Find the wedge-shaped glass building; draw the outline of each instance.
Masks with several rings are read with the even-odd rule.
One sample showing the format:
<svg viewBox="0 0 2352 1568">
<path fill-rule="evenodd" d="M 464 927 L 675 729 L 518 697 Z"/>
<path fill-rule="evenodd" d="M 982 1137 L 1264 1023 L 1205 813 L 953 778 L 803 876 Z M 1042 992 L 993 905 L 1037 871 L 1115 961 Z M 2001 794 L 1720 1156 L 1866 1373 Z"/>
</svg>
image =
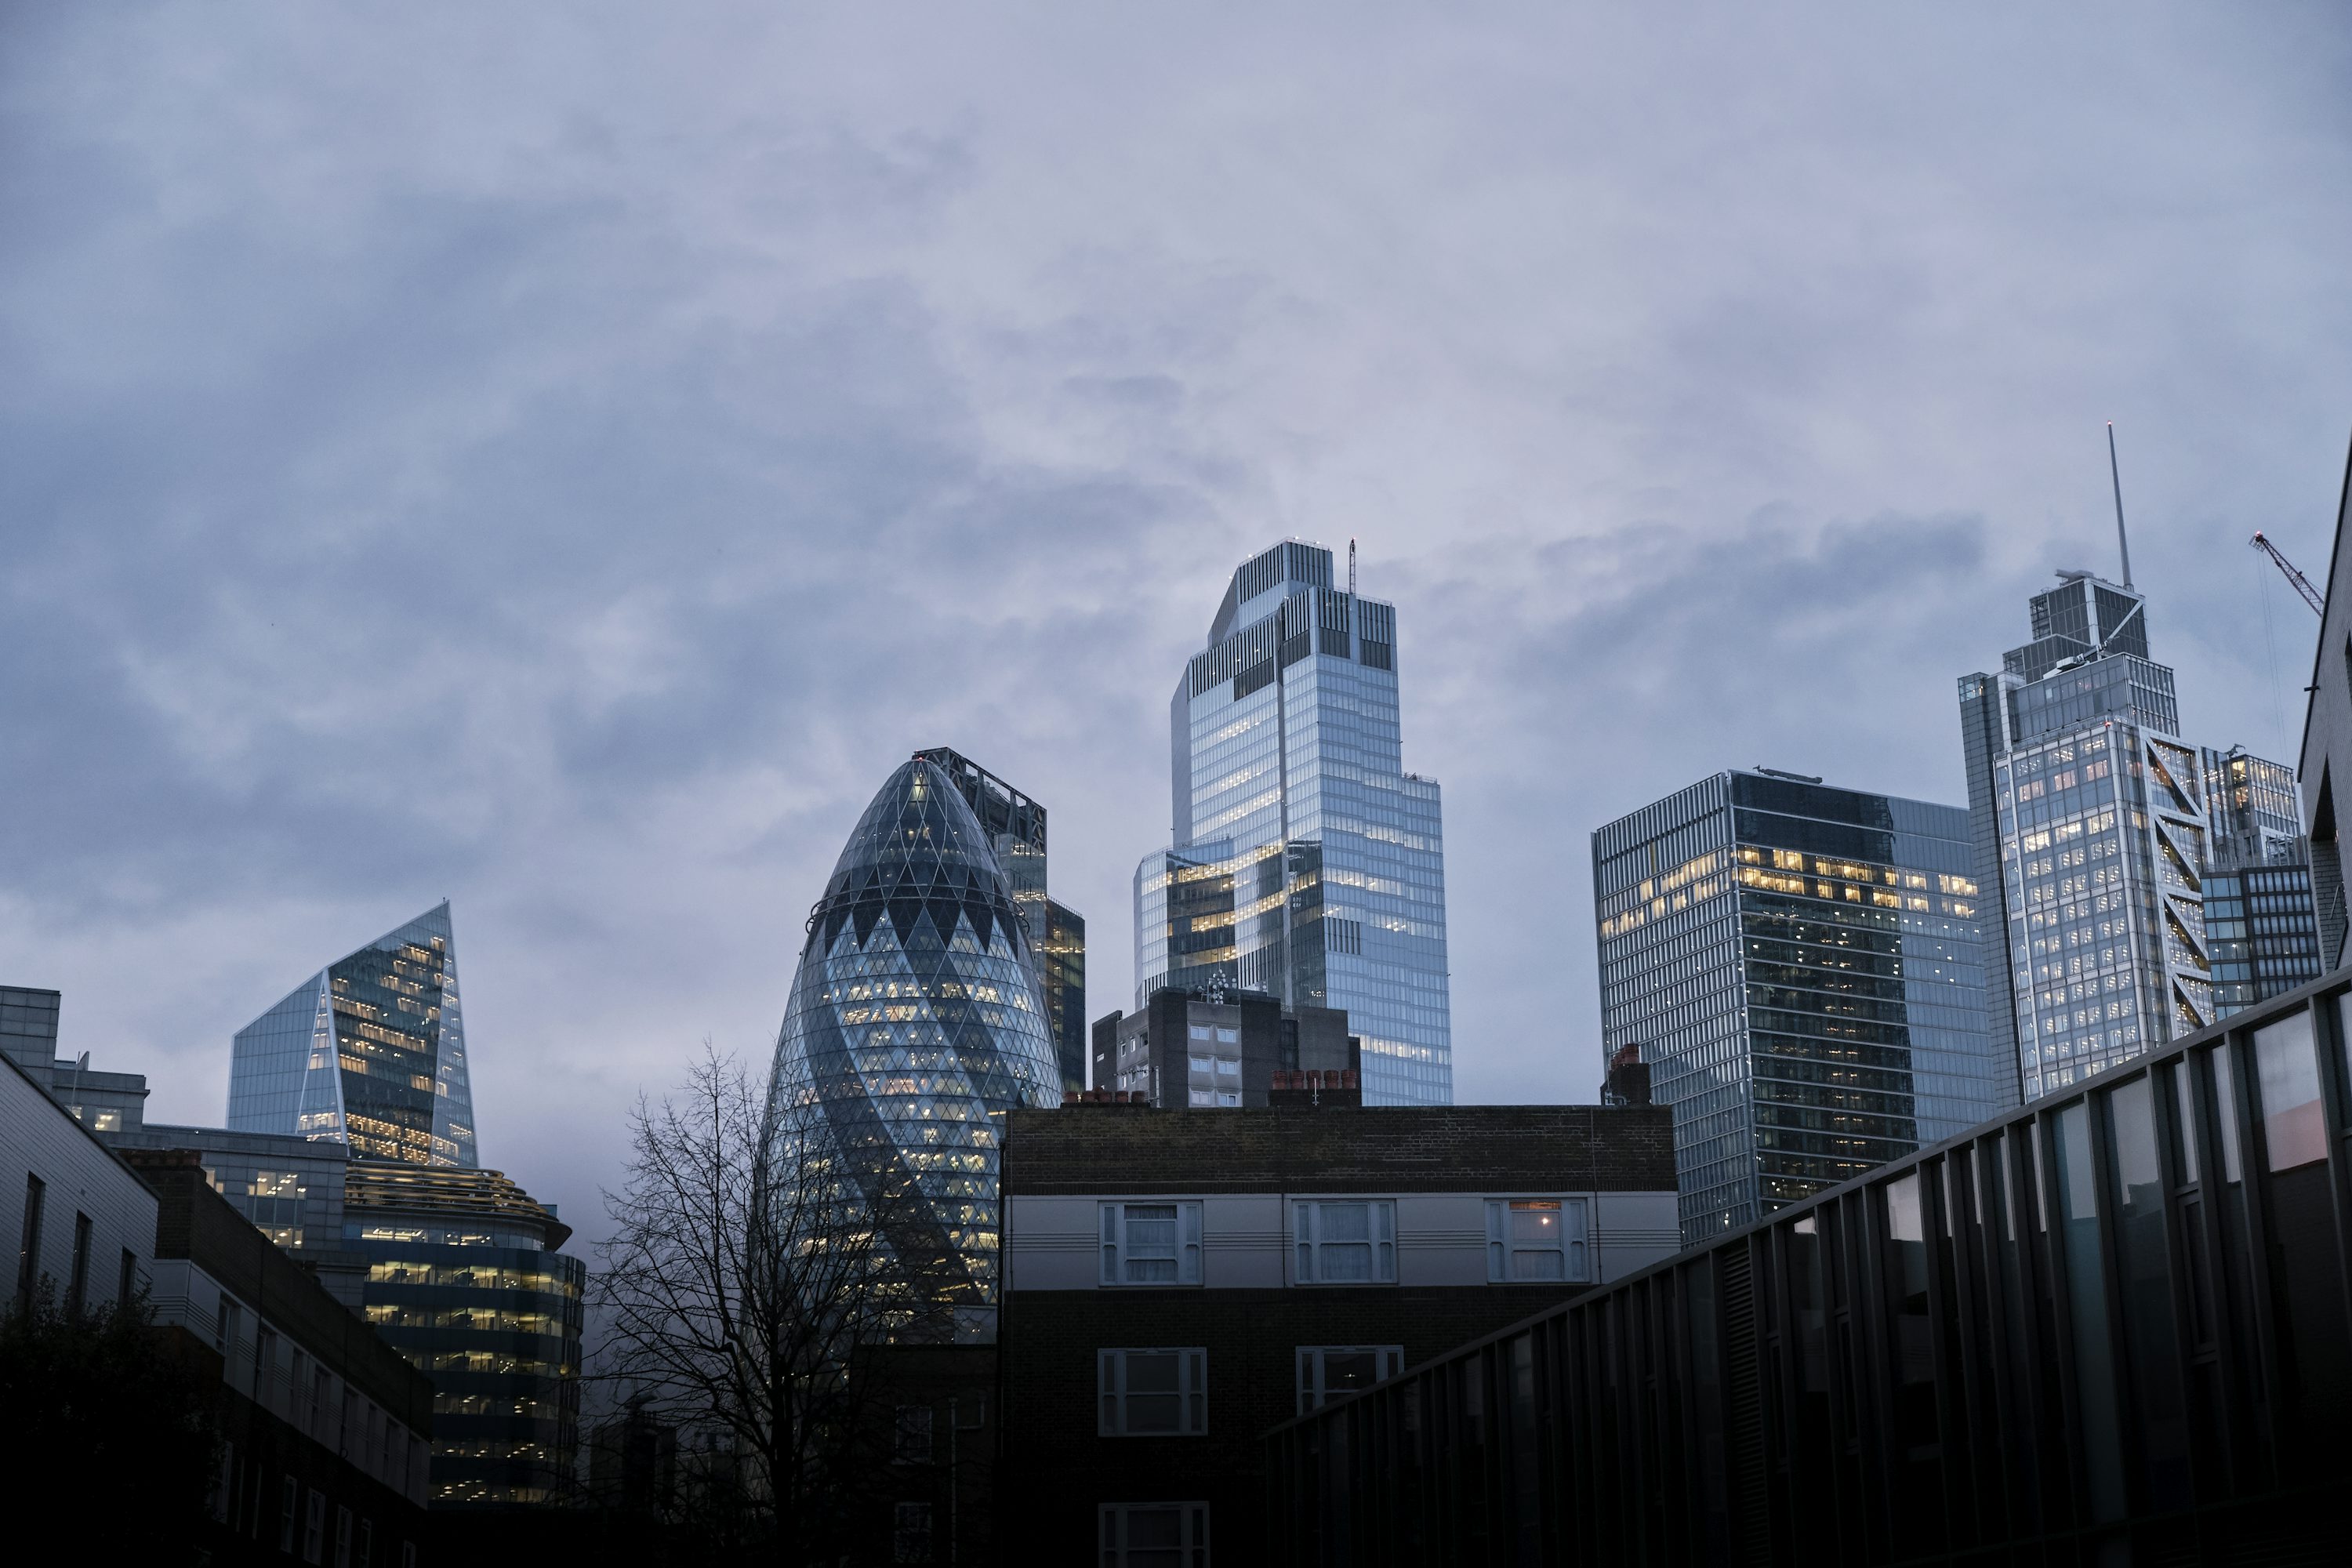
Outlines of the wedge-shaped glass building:
<svg viewBox="0 0 2352 1568">
<path fill-rule="evenodd" d="M 356 1158 L 472 1168 L 478 1164 L 449 906 L 446 901 L 309 977 L 233 1038 L 228 1117 L 230 1131 L 283 1134 L 346 1143 Z"/>
<path fill-rule="evenodd" d="M 984 830 L 961 795 L 936 763 L 918 758 L 896 771 L 862 816 L 814 910 L 777 1047 L 774 1096 L 783 1126 L 825 1143 L 824 1164 L 844 1173 L 847 1199 L 879 1226 L 894 1271 L 926 1325 L 973 1331 L 994 1305 L 999 1250 L 998 1129 L 992 1113 L 1059 1104 L 1061 1078 L 1025 923 Z"/>
</svg>

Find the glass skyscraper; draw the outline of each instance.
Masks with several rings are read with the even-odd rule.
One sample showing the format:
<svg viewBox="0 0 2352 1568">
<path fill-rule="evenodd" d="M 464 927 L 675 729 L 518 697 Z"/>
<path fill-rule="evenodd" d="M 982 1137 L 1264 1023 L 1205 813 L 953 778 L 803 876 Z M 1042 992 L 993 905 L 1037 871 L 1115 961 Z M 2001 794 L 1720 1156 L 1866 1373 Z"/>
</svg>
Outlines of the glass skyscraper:
<svg viewBox="0 0 2352 1568">
<path fill-rule="evenodd" d="M 1360 1045 L 1366 1104 L 1450 1104 L 1452 1086 L 1441 806 L 1438 783 L 1402 770 L 1394 607 L 1334 588 L 1329 551 L 1288 541 L 1243 563 L 1232 577 L 1202 651 L 1191 659 L 1171 701 L 1172 847 L 1146 856 L 1136 872 L 1136 1010 L 1161 987 L 1204 988 L 1219 983 L 1276 994 L 1288 1006 L 1343 1009 Z"/>
<path fill-rule="evenodd" d="M 2144 597 L 2130 586 L 2072 570 L 2030 603 L 2032 641 L 2005 654 L 2001 672 L 1969 674 L 1958 682 L 1977 879 L 1986 889 L 1990 1016 L 1996 1046 L 2014 1057 L 2026 1098 L 2051 1093 L 2211 1022 L 2221 1014 L 2206 900 L 2217 868 L 2263 860 L 2298 837 L 2291 795 L 2275 786 L 2284 769 L 2258 759 L 2200 749 L 2181 741 L 2172 669 L 2150 659 Z"/>
<path fill-rule="evenodd" d="M 2317 977 L 2322 972 L 2309 840 L 2303 836 L 2292 770 L 2238 750 L 2226 752 L 2202 752 L 2210 823 L 2210 867 L 2202 890 L 2216 1019 L 2225 1018 Z"/>
<path fill-rule="evenodd" d="M 355 1157 L 471 1168 L 478 1164 L 449 906 L 446 901 L 315 973 L 233 1037 L 228 1129 L 344 1142 Z"/>
<path fill-rule="evenodd" d="M 972 809 L 1006 878 L 1026 931 L 1032 960 L 1039 973 L 1049 1034 L 1054 1040 L 1064 1089 L 1085 1089 L 1088 1042 L 1086 995 L 1086 925 L 1082 915 L 1050 897 L 1048 887 L 1048 815 L 1044 805 L 950 748 L 926 748 L 914 757 L 938 764 Z"/>
<path fill-rule="evenodd" d="M 1984 1120 L 2015 1100 L 2008 1063 L 1990 1046 L 1968 814 L 1958 808 L 1822 785 L 1818 780 L 1759 771 L 1721 773 L 1597 830 L 1592 844 L 1605 1060 L 1631 1047 L 1649 1068 L 1653 1099 L 1673 1108 L 1682 1238 L 1691 1246 Z"/>
<path fill-rule="evenodd" d="M 1025 922 L 985 830 L 953 782 L 934 762 L 919 758 L 898 767 L 863 814 L 813 911 L 777 1047 L 773 1096 L 794 1137 L 808 1127 L 825 1142 L 821 1163 L 844 1173 L 856 1205 L 880 1226 L 898 1279 L 919 1313 L 918 1331 L 984 1333 L 995 1300 L 1000 1243 L 996 1112 L 1060 1103 L 1062 1079 Z"/>
<path fill-rule="evenodd" d="M 323 1274 L 356 1274 L 357 1310 L 436 1384 L 430 1482 L 435 1507 L 551 1504 L 569 1496 L 576 1443 L 584 1264 L 561 1252 L 570 1230 L 502 1173 L 479 1168 L 449 905 L 446 901 L 312 975 L 233 1037 L 228 1125 L 232 1134 L 268 1134 L 347 1148 L 349 1163 L 301 1161 L 257 1138 L 221 1140 L 198 1128 L 176 1142 L 203 1151 L 207 1176 L 282 1245 L 316 1257 Z"/>
</svg>

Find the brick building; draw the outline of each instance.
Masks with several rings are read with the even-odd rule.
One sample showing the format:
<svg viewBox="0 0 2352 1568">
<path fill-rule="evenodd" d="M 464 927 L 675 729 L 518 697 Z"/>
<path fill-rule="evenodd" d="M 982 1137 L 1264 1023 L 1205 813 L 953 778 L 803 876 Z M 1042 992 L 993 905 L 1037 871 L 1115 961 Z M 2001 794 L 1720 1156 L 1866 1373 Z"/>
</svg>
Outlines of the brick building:
<svg viewBox="0 0 2352 1568">
<path fill-rule="evenodd" d="M 1647 1107 L 1364 1108 L 1326 1089 L 1319 1097 L 1278 1093 L 1269 1107 L 1208 1112 L 1118 1103 L 1010 1113 L 1003 1164 L 1005 1270 L 1000 1331 L 999 1530 L 1009 1560 L 1201 1563 L 1209 1545 L 1220 1568 L 1260 1561 L 1265 1507 L 1263 1434 L 1299 1413 L 1652 1264 L 1676 1250 L 1676 1206 L 1669 1112 Z"/>
</svg>

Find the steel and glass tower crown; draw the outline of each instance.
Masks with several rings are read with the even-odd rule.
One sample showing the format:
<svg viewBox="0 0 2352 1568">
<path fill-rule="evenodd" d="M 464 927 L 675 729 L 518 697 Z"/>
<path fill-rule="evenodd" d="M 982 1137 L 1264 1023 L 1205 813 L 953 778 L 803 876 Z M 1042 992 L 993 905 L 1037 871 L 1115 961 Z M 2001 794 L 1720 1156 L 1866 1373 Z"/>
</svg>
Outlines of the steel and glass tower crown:
<svg viewBox="0 0 2352 1568">
<path fill-rule="evenodd" d="M 345 1143 L 358 1158 L 470 1168 L 478 1163 L 449 904 L 446 901 L 313 974 L 234 1037 L 227 1125 L 231 1131 L 293 1135 Z"/>
<path fill-rule="evenodd" d="M 859 819 L 808 922 L 808 931 L 777 1047 L 774 1097 L 785 1127 L 825 1142 L 824 1164 L 844 1175 L 851 1198 L 879 1226 L 900 1282 L 921 1308 L 961 1312 L 993 1306 L 1000 1240 L 996 1112 L 1059 1103 L 1061 1079 L 1024 919 L 984 830 L 954 784 L 934 763 L 918 758 L 897 769 Z"/>
<path fill-rule="evenodd" d="M 1440 786 L 1402 768 L 1394 607 L 1333 586 L 1330 552 L 1288 541 L 1242 563 L 1231 579 L 1202 651 L 1191 658 L 1171 701 L 1172 847 L 1146 856 L 1136 875 L 1138 1011 L 1156 989 L 1229 984 L 1278 994 L 1288 1005 L 1343 1008 L 1360 1044 L 1365 1100 L 1383 1104 L 1450 1104 L 1452 1091 Z"/>
</svg>

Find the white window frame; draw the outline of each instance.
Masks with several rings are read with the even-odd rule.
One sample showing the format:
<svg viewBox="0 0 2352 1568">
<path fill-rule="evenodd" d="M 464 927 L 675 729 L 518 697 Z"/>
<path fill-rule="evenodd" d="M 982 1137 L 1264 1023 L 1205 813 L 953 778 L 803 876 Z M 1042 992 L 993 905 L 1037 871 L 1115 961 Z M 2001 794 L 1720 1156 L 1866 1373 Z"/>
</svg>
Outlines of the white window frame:
<svg viewBox="0 0 2352 1568">
<path fill-rule="evenodd" d="M 1559 1194 L 1521 1194 L 1489 1198 L 1486 1204 L 1487 1274 L 1489 1283 L 1587 1283 L 1591 1282 L 1591 1206 L 1587 1198 Z M 1516 1271 L 1515 1254 L 1543 1251 L 1547 1249 L 1515 1246 L 1509 1234 L 1509 1217 L 1514 1205 L 1525 1204 L 1558 1204 L 1561 1234 L 1557 1250 L 1561 1261 L 1561 1273 L 1558 1277 L 1526 1276 Z"/>
<path fill-rule="evenodd" d="M 1325 1370 L 1328 1357 L 1333 1353 L 1357 1354 L 1369 1353 L 1380 1358 L 1375 1383 L 1383 1383 L 1402 1373 L 1404 1352 L 1402 1345 L 1303 1345 L 1296 1347 L 1297 1393 L 1297 1414 L 1305 1415 L 1327 1403 L 1331 1394 L 1326 1384 Z"/>
<path fill-rule="evenodd" d="M 902 1500 L 895 1503 L 893 1516 L 892 1562 L 905 1563 L 926 1563 L 935 1561 L 933 1539 L 933 1508 L 929 1500 Z"/>
<path fill-rule="evenodd" d="M 1166 1551 L 1164 1547 L 1134 1548 L 1129 1544 L 1129 1522 L 1134 1514 L 1175 1511 L 1180 1519 L 1179 1561 L 1187 1568 L 1209 1568 L 1209 1504 L 1202 1500 L 1102 1503 L 1098 1509 L 1100 1552 L 1099 1560 L 1104 1568 L 1129 1568 L 1130 1550 Z"/>
<path fill-rule="evenodd" d="M 1394 1200 L 1350 1195 L 1292 1200 L 1290 1206 L 1291 1261 L 1294 1285 L 1339 1288 L 1391 1285 L 1397 1282 Z M 1368 1279 L 1330 1279 L 1325 1250 L 1328 1247 L 1369 1245 L 1371 1265 Z M 1328 1240 L 1328 1209 L 1361 1206 L 1368 1211 L 1368 1242 Z"/>
<path fill-rule="evenodd" d="M 929 1405 L 900 1405 L 895 1408 L 893 1459 L 898 1463 L 927 1465 L 933 1461 L 933 1409 Z"/>
<path fill-rule="evenodd" d="M 1202 1282 L 1203 1205 L 1198 1200 L 1162 1198 L 1107 1200 L 1099 1203 L 1097 1228 L 1098 1285 L 1108 1288 L 1138 1289 L 1198 1286 Z M 1137 1279 L 1129 1278 L 1131 1264 L 1148 1260 L 1138 1255 L 1129 1236 L 1130 1209 L 1174 1209 L 1175 1237 L 1172 1257 L 1163 1259 L 1155 1249 L 1149 1261 L 1170 1260 L 1176 1266 L 1173 1279 Z"/>
<path fill-rule="evenodd" d="M 1200 1436 L 1207 1432 L 1206 1352 L 1205 1347 L 1116 1347 L 1097 1350 L 1097 1435 L 1103 1436 Z M 1147 1356 L 1177 1357 L 1176 1377 L 1177 1424 L 1173 1430 L 1132 1428 L 1129 1402 L 1129 1357 Z"/>
</svg>

